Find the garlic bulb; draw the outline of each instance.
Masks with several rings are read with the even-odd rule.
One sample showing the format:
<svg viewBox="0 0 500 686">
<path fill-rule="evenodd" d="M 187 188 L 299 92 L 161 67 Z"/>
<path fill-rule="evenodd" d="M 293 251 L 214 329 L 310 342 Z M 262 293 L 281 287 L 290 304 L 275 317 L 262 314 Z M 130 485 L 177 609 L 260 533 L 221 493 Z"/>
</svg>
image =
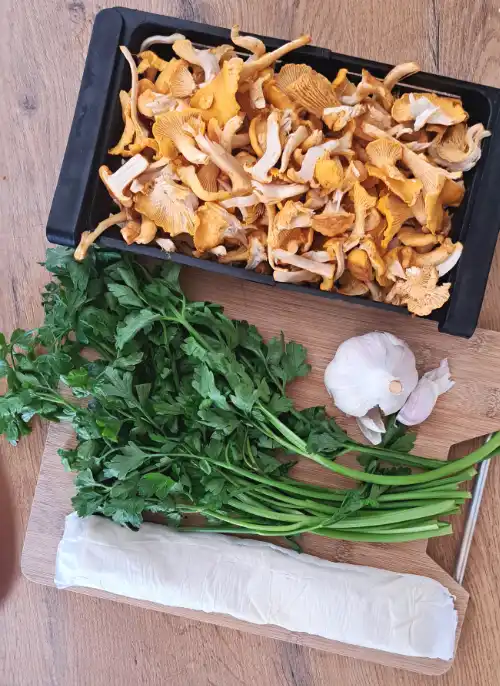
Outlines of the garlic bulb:
<svg viewBox="0 0 500 686">
<path fill-rule="evenodd" d="M 372 444 L 377 445 L 381 443 L 383 434 L 386 432 L 385 426 L 379 408 L 375 407 L 370 410 L 365 416 L 355 418 L 358 426 L 362 433 Z"/>
<path fill-rule="evenodd" d="M 373 408 L 378 406 L 385 415 L 393 414 L 401 409 L 418 382 L 418 377 L 414 356 L 408 345 L 388 332 L 373 332 L 361 336 L 348 339 L 340 345 L 333 359 L 326 368 L 324 378 L 325 385 L 336 406 L 345 413 L 357 417 L 364 417 Z"/>
<path fill-rule="evenodd" d="M 421 423 L 427 419 L 431 413 L 439 396 L 452 388 L 454 384 L 450 377 L 450 372 L 447 358 L 443 359 L 438 368 L 424 374 L 413 391 L 397 416 L 398 421 L 408 426 L 412 426 Z"/>
</svg>

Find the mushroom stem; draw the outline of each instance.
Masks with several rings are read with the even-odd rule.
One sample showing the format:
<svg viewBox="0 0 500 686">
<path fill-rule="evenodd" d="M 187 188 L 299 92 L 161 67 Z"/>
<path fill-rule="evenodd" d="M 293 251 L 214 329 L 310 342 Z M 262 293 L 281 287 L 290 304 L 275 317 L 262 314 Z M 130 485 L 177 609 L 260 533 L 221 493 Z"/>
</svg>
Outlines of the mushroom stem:
<svg viewBox="0 0 500 686">
<path fill-rule="evenodd" d="M 185 40 L 185 36 L 179 33 L 175 33 L 168 36 L 160 35 L 154 35 L 144 40 L 141 45 L 139 52 L 145 51 L 155 44 L 171 45 L 175 42 L 179 40 Z"/>
<path fill-rule="evenodd" d="M 290 52 L 311 42 L 311 37 L 308 35 L 304 35 L 281 46 L 275 50 L 260 57 L 250 62 L 247 62 L 243 65 L 240 76 L 240 80 L 243 81 L 253 76 L 257 72 L 259 72 L 270 66 L 276 61 L 289 52 Z"/>
<path fill-rule="evenodd" d="M 74 253 L 74 259 L 78 261 L 83 261 L 87 254 L 89 248 L 105 230 L 115 225 L 127 220 L 127 215 L 125 211 L 115 214 L 100 222 L 92 232 L 86 231 L 82 233 L 80 241 Z"/>
</svg>

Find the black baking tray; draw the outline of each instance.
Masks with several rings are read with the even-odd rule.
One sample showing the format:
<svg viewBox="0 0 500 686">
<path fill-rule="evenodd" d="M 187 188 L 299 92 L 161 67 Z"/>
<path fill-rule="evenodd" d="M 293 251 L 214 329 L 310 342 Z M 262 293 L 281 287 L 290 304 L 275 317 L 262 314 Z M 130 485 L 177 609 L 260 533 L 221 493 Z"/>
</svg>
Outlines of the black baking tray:
<svg viewBox="0 0 500 686">
<path fill-rule="evenodd" d="M 137 53 L 143 40 L 152 35 L 179 32 L 199 46 L 211 46 L 230 42 L 230 31 L 226 29 L 160 15 L 118 7 L 102 10 L 96 16 L 70 134 L 46 229 L 49 242 L 70 246 L 77 245 L 82 231 L 91 229 L 116 209 L 98 177 L 98 167 L 104 163 L 115 169 L 121 161 L 108 155 L 107 150 L 115 144 L 121 135 L 122 123 L 118 94 L 120 89 L 130 89 L 129 70 L 119 50 L 121 44 L 128 46 L 132 53 Z M 399 91 L 428 90 L 460 97 L 470 116 L 470 123 L 480 122 L 494 134 L 483 142 L 483 153 L 479 164 L 464 176 L 467 195 L 453 217 L 451 237 L 465 244 L 458 266 L 446 276 L 452 283 L 451 298 L 445 306 L 428 317 L 438 322 L 440 331 L 464 337 L 472 336 L 477 324 L 500 225 L 500 89 L 420 72 L 398 86 Z M 278 284 L 271 277 L 240 268 L 178 254 L 168 255 L 155 246 L 125 245 L 117 229 L 112 229 L 99 242 L 108 247 L 175 261 L 183 264 L 282 288 L 401 313 L 406 313 L 406 309 L 359 298 L 352 298 L 306 286 Z M 359 80 L 362 67 L 382 78 L 391 67 L 385 64 L 338 54 L 323 48 L 306 46 L 285 56 L 283 62 L 306 63 L 332 80 L 340 67 L 347 67 L 353 81 Z M 287 41 L 260 36 L 270 51 Z M 174 55 L 170 46 L 159 45 L 154 48 L 164 59 Z"/>
</svg>

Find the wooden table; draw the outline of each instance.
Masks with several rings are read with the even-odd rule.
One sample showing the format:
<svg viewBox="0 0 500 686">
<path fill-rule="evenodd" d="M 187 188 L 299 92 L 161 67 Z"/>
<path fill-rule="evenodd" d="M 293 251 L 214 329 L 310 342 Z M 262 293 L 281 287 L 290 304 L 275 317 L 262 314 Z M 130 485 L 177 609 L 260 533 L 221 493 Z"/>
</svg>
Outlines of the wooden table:
<svg viewBox="0 0 500 686">
<path fill-rule="evenodd" d="M 500 672 L 500 604 L 497 584 L 500 554 L 500 460 L 493 464 L 465 581 L 471 600 L 455 667 L 443 678 L 429 679 L 204 624 L 30 584 L 19 573 L 19 557 L 47 428 L 38 425 L 30 438 L 16 449 L 0 442 L 0 596 L 6 595 L 0 608 L 0 686 L 295 686 L 425 686 L 494 686 Z M 0 110 L 0 274 L 0 331 L 9 332 L 17 326 L 31 327 L 42 319 L 38 295 L 47 275 L 36 263 L 44 258 L 44 228 L 70 124 L 94 15 L 99 9 L 116 4 L 109 0 L 31 0 L 0 0 L 2 103 Z M 498 3 L 488 0 L 262 0 L 258 2 L 210 0 L 122 0 L 120 4 L 227 26 L 237 22 L 243 29 L 289 38 L 309 31 L 315 43 L 349 54 L 394 63 L 416 58 L 426 70 L 500 86 L 500 16 Z M 500 285 L 500 253 L 496 255 L 480 325 L 499 330 L 498 289 Z M 430 552 L 438 562 L 451 572 L 460 533 L 458 524 L 455 540 L 431 543 Z"/>
</svg>

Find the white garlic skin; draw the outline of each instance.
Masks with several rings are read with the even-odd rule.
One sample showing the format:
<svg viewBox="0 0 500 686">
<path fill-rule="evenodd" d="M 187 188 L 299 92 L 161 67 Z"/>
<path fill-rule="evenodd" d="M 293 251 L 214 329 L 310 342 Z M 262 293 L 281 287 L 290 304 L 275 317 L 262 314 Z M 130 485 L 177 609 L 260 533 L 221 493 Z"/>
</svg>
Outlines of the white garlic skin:
<svg viewBox="0 0 500 686">
<path fill-rule="evenodd" d="M 385 415 L 392 414 L 400 410 L 418 382 L 418 376 L 414 355 L 406 343 L 388 332 L 373 332 L 346 340 L 339 346 L 334 357 L 325 370 L 324 383 L 336 406 L 346 414 L 357 417 L 364 417 L 373 408 L 378 406 Z"/>
<path fill-rule="evenodd" d="M 383 434 L 387 432 L 380 411 L 379 407 L 373 407 L 365 416 L 356 418 L 356 421 L 361 432 L 368 441 L 374 445 L 378 445 L 382 442 Z"/>
<path fill-rule="evenodd" d="M 438 368 L 424 374 L 402 408 L 397 417 L 399 422 L 408 426 L 413 426 L 422 423 L 429 417 L 433 410 L 439 396 L 451 389 L 455 383 L 451 380 L 448 359 L 443 359 Z"/>
</svg>

